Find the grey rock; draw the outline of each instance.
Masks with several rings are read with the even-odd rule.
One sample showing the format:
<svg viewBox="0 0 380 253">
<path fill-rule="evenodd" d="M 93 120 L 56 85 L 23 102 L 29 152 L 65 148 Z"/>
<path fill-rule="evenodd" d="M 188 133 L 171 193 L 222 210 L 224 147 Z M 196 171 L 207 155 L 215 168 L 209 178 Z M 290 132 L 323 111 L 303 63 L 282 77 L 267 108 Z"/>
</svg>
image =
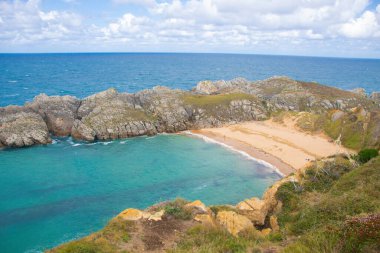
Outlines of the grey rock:
<svg viewBox="0 0 380 253">
<path fill-rule="evenodd" d="M 29 146 L 37 144 L 46 144 L 51 142 L 48 129 L 46 124 L 40 115 L 28 108 L 16 106 L 7 106 L 9 107 L 0 108 L 0 145 L 8 147 L 22 147 Z"/>
<path fill-rule="evenodd" d="M 41 94 L 36 96 L 32 103 L 27 104 L 26 107 L 30 108 L 34 111 L 40 114 L 45 121 L 49 130 L 53 135 L 60 136 L 69 136 L 74 123 L 74 121 L 77 117 L 77 111 L 80 105 L 80 101 L 74 97 L 70 96 L 48 96 L 45 94 Z"/>
<path fill-rule="evenodd" d="M 366 92 L 364 88 L 356 88 L 350 91 L 352 92 L 359 95 L 363 97 L 364 97 L 368 96 L 366 94 Z"/>
</svg>

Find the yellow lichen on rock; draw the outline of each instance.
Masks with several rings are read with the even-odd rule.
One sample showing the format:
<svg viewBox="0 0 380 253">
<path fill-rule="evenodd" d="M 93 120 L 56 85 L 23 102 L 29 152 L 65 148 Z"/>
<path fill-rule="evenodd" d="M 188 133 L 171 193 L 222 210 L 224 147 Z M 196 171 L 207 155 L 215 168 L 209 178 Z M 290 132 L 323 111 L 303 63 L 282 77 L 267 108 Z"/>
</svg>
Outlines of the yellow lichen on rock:
<svg viewBox="0 0 380 253">
<path fill-rule="evenodd" d="M 261 234 L 264 236 L 265 236 L 269 235 L 272 231 L 272 229 L 268 228 L 264 228 L 266 229 L 261 230 Z"/>
<path fill-rule="evenodd" d="M 132 208 L 128 208 L 119 214 L 118 217 L 120 217 L 125 220 L 135 221 L 140 219 L 143 218 L 143 212 L 137 209 Z"/>
<path fill-rule="evenodd" d="M 194 220 L 199 222 L 204 225 L 209 226 L 215 226 L 215 222 L 213 218 L 210 214 L 197 214 L 194 218 Z"/>
<path fill-rule="evenodd" d="M 241 231 L 253 228 L 253 224 L 252 223 L 248 218 L 233 211 L 219 211 L 217 215 L 217 220 L 219 224 L 226 228 L 228 232 L 235 236 L 237 236 Z"/>
<path fill-rule="evenodd" d="M 277 217 L 273 215 L 271 215 L 269 220 L 271 229 L 276 232 L 277 230 L 278 232 L 280 228 L 278 224 Z"/>
<path fill-rule="evenodd" d="M 187 208 L 191 209 L 194 208 L 202 212 L 207 213 L 208 211 L 208 210 L 205 204 L 199 200 L 196 200 L 192 202 L 185 205 L 184 207 Z"/>
</svg>

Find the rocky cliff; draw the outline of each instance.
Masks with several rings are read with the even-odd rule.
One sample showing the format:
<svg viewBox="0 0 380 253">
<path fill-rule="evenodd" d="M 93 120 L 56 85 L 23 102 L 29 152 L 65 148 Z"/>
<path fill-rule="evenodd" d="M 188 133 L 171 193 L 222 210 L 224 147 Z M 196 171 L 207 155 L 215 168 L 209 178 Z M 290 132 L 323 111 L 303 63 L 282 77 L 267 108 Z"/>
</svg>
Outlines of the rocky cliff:
<svg viewBox="0 0 380 253">
<path fill-rule="evenodd" d="M 39 144 L 46 144 L 51 142 L 50 136 L 71 136 L 75 139 L 89 141 L 124 138 L 142 135 L 152 135 L 164 132 L 176 132 L 184 130 L 218 126 L 252 120 L 264 120 L 279 111 L 307 111 L 321 114 L 332 109 L 348 112 L 354 108 L 361 108 L 366 112 L 376 112 L 373 117 L 378 117 L 379 103 L 378 97 L 375 93 L 368 97 L 361 92 L 351 92 L 325 86 L 315 83 L 310 83 L 292 80 L 286 77 L 273 77 L 268 79 L 254 82 L 240 78 L 229 81 L 202 81 L 191 91 L 174 90 L 159 86 L 149 90 L 144 90 L 134 94 L 120 93 L 113 89 L 107 90 L 80 100 L 70 96 L 48 96 L 44 94 L 36 96 L 33 101 L 22 106 L 11 106 L 0 108 L 0 146 L 11 147 L 21 147 Z"/>
</svg>

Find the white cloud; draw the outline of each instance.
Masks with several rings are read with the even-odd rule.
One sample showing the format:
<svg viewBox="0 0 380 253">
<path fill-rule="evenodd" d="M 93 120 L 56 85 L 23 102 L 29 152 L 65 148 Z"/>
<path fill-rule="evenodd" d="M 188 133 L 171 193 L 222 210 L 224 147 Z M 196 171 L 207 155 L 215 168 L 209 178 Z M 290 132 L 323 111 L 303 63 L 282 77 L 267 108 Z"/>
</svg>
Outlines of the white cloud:
<svg viewBox="0 0 380 253">
<path fill-rule="evenodd" d="M 82 44 L 111 49 L 118 48 L 127 51 L 131 48 L 141 48 L 151 52 L 149 47 L 167 51 L 176 49 L 183 51 L 190 49 L 199 51 L 208 50 L 248 51 L 265 49 L 268 51 L 279 48 L 308 49 L 313 53 L 316 45 L 322 50 L 326 48 L 345 48 L 344 44 L 348 46 L 357 45 L 368 50 L 375 48 L 380 36 L 380 4 L 376 9 L 368 10 L 369 0 L 282 0 L 274 1 L 252 0 L 166 0 L 112 0 L 114 4 L 135 5 L 144 6 L 147 11 L 140 11 L 135 13 L 128 7 L 128 12 L 118 17 L 107 17 L 102 19 L 106 24 L 101 27 L 92 24 L 79 14 L 66 11 L 48 10 L 41 10 L 41 0 L 31 0 L 25 1 L 17 0 L 15 1 L 0 1 L 0 45 L 11 44 L 31 44 L 37 41 L 55 41 Z M 364 38 L 371 38 L 365 45 L 358 42 Z M 62 0 L 67 2 L 71 2 L 76 0 Z"/>
<path fill-rule="evenodd" d="M 378 21 L 374 12 L 369 11 L 365 11 L 363 15 L 356 19 L 354 19 L 342 25 L 340 31 L 344 36 L 351 38 L 366 38 L 378 36 L 380 35 L 380 26 Z"/>
<path fill-rule="evenodd" d="M 64 12 L 53 11 L 45 12 L 40 10 L 40 0 L 31 0 L 24 2 L 17 0 L 13 2 L 0 2 L 0 16 L 2 16 L 1 31 L 1 40 L 7 38 L 10 42 L 15 44 L 33 42 L 41 40 L 47 40 L 68 39 L 80 31 L 76 30 L 82 25 L 82 19 L 78 14 L 62 11 Z"/>
<path fill-rule="evenodd" d="M 114 3 L 119 4 L 126 4 L 139 5 L 149 7 L 153 6 L 157 3 L 156 2 L 155 0 L 113 0 Z"/>
</svg>

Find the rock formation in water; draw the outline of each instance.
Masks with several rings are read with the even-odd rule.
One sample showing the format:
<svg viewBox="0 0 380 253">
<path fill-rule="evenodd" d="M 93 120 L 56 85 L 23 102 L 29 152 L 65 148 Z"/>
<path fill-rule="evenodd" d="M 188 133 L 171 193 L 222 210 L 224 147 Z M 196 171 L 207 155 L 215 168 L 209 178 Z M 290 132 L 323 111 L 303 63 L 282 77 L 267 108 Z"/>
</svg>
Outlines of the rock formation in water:
<svg viewBox="0 0 380 253">
<path fill-rule="evenodd" d="M 145 135 L 152 135 L 164 132 L 176 132 L 185 130 L 219 126 L 252 120 L 263 120 L 268 118 L 274 113 L 280 111 L 307 111 L 317 113 L 322 113 L 331 110 L 338 110 L 346 112 L 359 107 L 368 112 L 378 111 L 380 106 L 377 93 L 373 93 L 371 97 L 366 97 L 364 91 L 358 90 L 351 92 L 314 83 L 297 81 L 284 77 L 274 77 L 261 81 L 250 81 L 240 78 L 229 81 L 202 81 L 191 91 L 175 90 L 160 86 L 132 94 L 118 92 L 114 89 L 109 89 L 81 100 L 71 96 L 49 96 L 42 94 L 35 97 L 33 101 L 22 106 L 11 106 L 0 108 L 0 146 L 11 147 L 21 147 L 52 142 L 50 136 L 71 136 L 75 139 L 89 141 L 114 139 Z M 378 117 L 377 113 L 371 117 Z"/>
</svg>

